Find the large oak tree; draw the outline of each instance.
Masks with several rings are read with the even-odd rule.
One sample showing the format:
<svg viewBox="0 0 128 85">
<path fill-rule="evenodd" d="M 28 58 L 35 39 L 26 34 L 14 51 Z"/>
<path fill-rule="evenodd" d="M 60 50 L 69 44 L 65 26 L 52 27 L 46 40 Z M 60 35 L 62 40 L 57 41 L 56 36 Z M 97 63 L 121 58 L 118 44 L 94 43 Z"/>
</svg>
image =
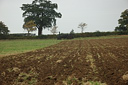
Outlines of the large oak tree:
<svg viewBox="0 0 128 85">
<path fill-rule="evenodd" d="M 25 17 L 24 21 L 27 22 L 31 20 L 33 20 L 36 25 L 36 26 L 38 29 L 38 35 L 42 35 L 42 31 L 43 29 L 51 27 L 56 25 L 56 18 L 61 18 L 62 16 L 62 14 L 58 12 L 56 12 L 56 10 L 58 7 L 59 6 L 55 3 L 50 2 L 52 1 L 46 0 L 35 0 L 30 4 L 23 4 L 21 8 L 24 12 L 23 15 L 23 17 Z"/>
</svg>

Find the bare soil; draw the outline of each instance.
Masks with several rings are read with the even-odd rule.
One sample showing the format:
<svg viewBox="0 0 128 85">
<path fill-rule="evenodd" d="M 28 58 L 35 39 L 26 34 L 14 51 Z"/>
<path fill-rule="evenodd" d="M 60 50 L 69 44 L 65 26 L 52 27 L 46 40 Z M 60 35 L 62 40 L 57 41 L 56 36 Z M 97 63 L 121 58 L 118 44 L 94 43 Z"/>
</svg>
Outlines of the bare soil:
<svg viewBox="0 0 128 85">
<path fill-rule="evenodd" d="M 98 39 L 84 40 L 80 40 L 64 41 L 58 44 L 47 47 L 43 49 L 38 49 L 38 50 L 20 54 L 16 55 L 7 56 L 2 58 L 0 58 L 0 85 L 87 85 L 86 82 L 89 81 L 98 81 L 102 83 L 104 83 L 104 85 L 128 85 L 127 81 L 123 80 L 122 76 L 128 71 L 128 38 L 119 38 L 117 39 Z"/>
</svg>

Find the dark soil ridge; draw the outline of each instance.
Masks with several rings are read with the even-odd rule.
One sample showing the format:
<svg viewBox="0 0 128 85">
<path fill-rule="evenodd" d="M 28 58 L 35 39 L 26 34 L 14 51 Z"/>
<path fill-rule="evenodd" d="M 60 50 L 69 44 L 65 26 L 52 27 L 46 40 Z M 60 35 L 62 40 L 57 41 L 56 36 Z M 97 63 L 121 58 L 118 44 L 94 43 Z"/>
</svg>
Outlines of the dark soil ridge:
<svg viewBox="0 0 128 85">
<path fill-rule="evenodd" d="M 121 38 L 117 39 L 103 39 L 97 40 L 99 39 L 87 40 L 82 40 L 64 41 L 58 44 L 47 47 L 43 49 L 38 49 L 38 50 L 20 54 L 17 55 L 7 56 L 0 59 L 0 85 L 89 85 L 85 82 L 90 81 L 100 81 L 102 84 L 100 85 L 128 85 L 127 82 L 122 79 L 122 75 L 127 71 L 128 71 L 128 38 Z"/>
</svg>

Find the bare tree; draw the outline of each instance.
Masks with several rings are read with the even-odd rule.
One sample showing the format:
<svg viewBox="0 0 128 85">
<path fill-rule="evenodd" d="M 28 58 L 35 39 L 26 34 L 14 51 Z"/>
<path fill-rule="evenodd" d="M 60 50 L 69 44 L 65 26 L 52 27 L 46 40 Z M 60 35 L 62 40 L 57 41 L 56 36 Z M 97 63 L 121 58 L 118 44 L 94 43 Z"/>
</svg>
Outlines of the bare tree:
<svg viewBox="0 0 128 85">
<path fill-rule="evenodd" d="M 51 33 L 53 33 L 53 35 L 58 32 L 57 31 L 58 26 L 53 26 L 52 30 L 51 28 Z"/>
<path fill-rule="evenodd" d="M 82 24 L 81 22 L 78 26 L 78 28 L 81 28 L 81 33 L 83 33 L 84 29 L 87 25 L 87 24 L 82 22 Z"/>
</svg>

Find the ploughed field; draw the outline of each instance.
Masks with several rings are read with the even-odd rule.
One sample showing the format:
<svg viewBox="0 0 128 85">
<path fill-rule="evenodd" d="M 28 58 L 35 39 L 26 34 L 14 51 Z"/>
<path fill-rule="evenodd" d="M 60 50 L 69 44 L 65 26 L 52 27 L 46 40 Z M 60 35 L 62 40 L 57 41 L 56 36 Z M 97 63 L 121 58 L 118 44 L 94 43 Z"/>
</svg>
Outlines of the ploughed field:
<svg viewBox="0 0 128 85">
<path fill-rule="evenodd" d="M 127 81 L 123 80 L 122 76 L 127 72 L 128 72 L 128 38 L 118 38 L 114 39 L 99 39 L 79 40 L 64 41 L 55 45 L 29 52 L 16 55 L 9 56 L 1 58 L 0 59 L 0 85 L 128 85 Z"/>
</svg>

